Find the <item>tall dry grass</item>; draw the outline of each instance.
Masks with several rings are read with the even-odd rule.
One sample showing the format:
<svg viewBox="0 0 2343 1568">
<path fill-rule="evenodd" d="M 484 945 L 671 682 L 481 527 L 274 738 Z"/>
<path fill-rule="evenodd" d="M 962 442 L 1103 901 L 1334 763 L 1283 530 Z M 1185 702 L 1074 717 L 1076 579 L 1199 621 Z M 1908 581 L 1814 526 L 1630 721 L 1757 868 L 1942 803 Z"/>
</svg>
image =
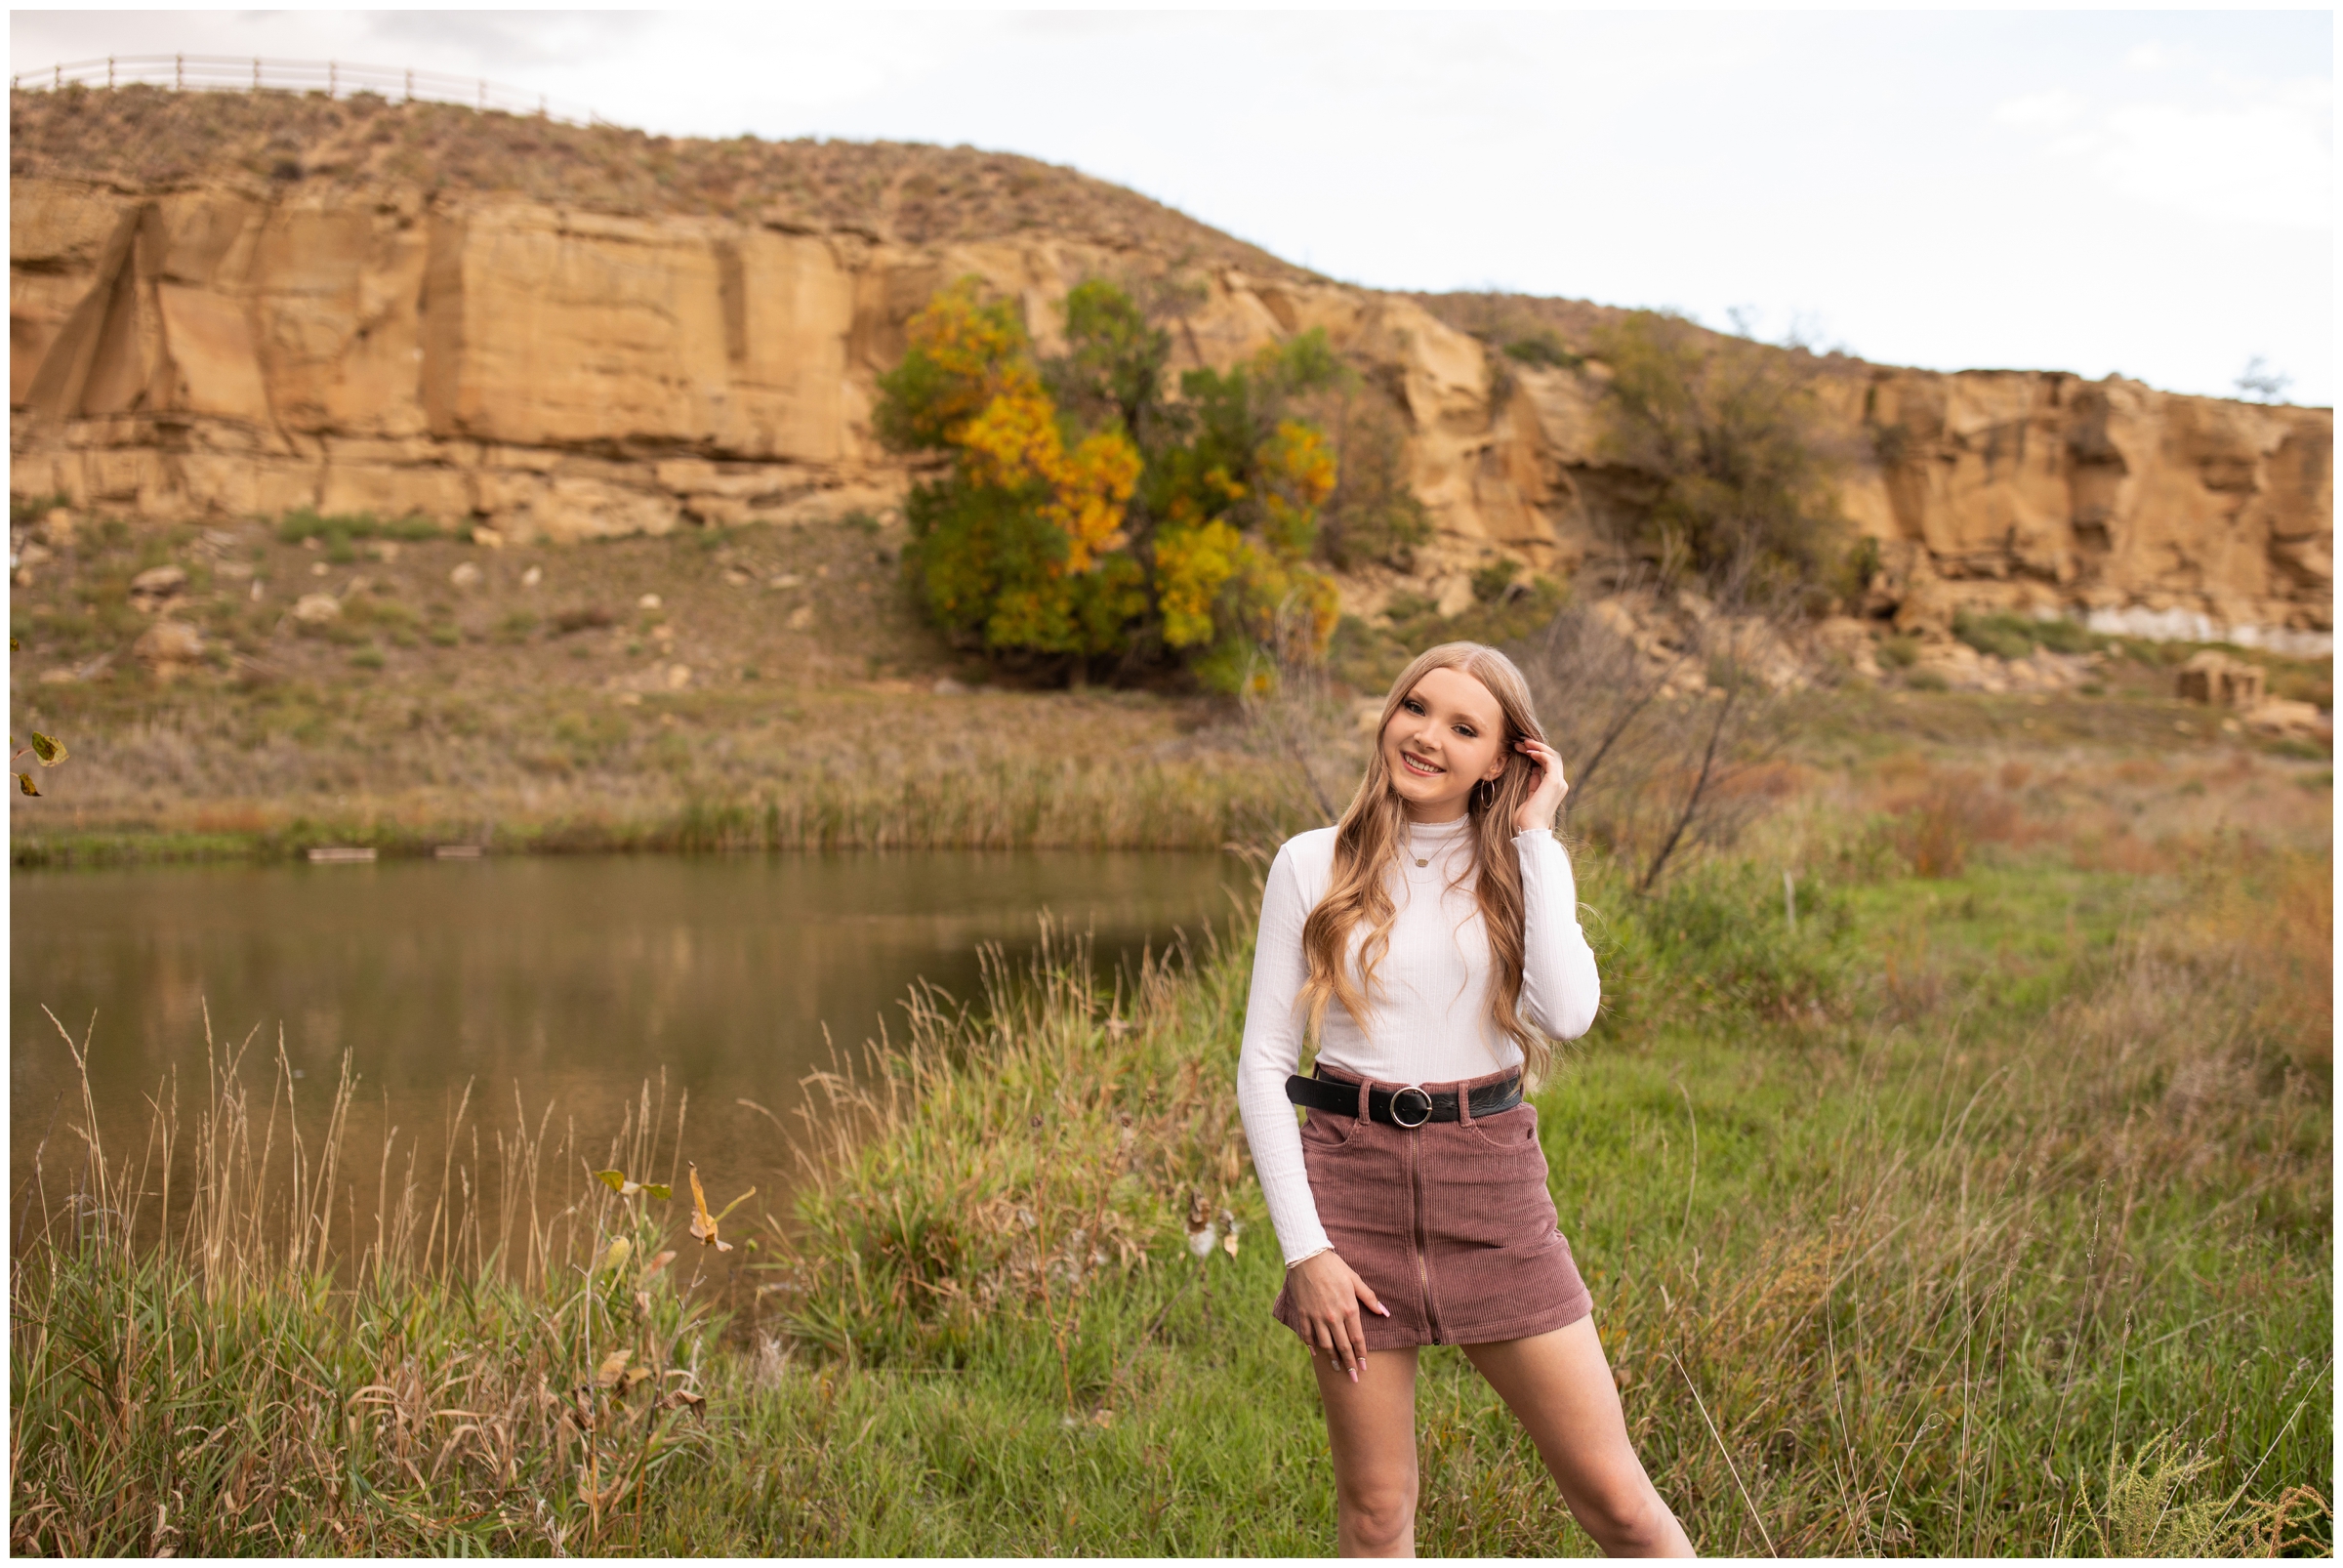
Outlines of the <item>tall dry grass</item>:
<svg viewBox="0 0 2343 1568">
<path fill-rule="evenodd" d="M 825 1082 L 797 1216 L 722 1259 L 695 1247 L 657 1203 L 612 1194 L 541 1116 L 422 1173 L 351 1146 L 348 1116 L 322 1106 L 295 1148 L 290 1083 L 246 1095 L 246 1059 L 226 1052 L 181 1138 L 165 1093 L 145 1150 L 74 1145 L 21 1224 L 13 1292 L 14 1542 L 21 1551 L 1308 1552 L 1333 1539 L 1322 1438 L 1300 1348 L 1265 1315 L 1280 1266 L 1244 1153 L 1230 1091 L 1250 954 L 1241 937 L 1199 941 L 1111 983 L 1057 939 L 1028 973 L 993 964 L 979 1006 L 920 998 L 906 1037 Z M 1554 1183 L 1643 1459 L 1704 1550 L 1877 1554 L 2324 1551 L 2331 1451 L 2331 989 L 2321 983 L 2326 857 L 2244 845 L 2179 877 L 2125 878 L 2002 846 L 1955 878 L 1809 873 L 1792 927 L 1774 866 L 1709 857 L 1641 897 L 1592 856 L 1582 881 L 1614 1009 L 1539 1098 Z M 1586 1550 L 1516 1424 L 1454 1352 L 1430 1352 L 1419 1400 L 1422 1549 L 1480 1554 Z M 677 1159 L 669 1113 L 646 1102 L 603 1160 L 639 1181 Z M 1908 979 L 1889 986 L 1881 959 L 1915 931 Z"/>
<path fill-rule="evenodd" d="M 589 1175 L 578 1137 L 519 1111 L 483 1143 L 459 1107 L 439 1171 L 426 1171 L 388 1134 L 367 1170 L 354 1169 L 348 1138 L 354 1085 L 346 1071 L 309 1134 L 281 1050 L 261 1093 L 248 1083 L 251 1042 L 207 1052 L 207 1077 L 187 1122 L 166 1087 L 141 1149 L 104 1148 L 84 1070 L 81 1118 L 54 1166 L 43 1149 L 19 1222 L 11 1284 L 13 1549 L 39 1554 L 400 1553 L 452 1549 L 613 1549 L 640 1542 L 645 1503 L 676 1466 L 706 1451 L 702 1366 L 719 1331 L 701 1249 L 647 1192 L 622 1196 Z M 641 1174 L 675 1152 L 649 1089 L 605 1151 L 608 1168 Z"/>
</svg>

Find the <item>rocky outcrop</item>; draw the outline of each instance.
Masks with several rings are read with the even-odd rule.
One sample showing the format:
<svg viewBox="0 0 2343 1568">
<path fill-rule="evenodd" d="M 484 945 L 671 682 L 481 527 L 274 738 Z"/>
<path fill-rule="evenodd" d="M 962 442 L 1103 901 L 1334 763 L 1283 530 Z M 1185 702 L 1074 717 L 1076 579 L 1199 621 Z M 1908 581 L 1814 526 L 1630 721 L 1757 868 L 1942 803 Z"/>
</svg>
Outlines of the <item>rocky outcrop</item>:
<svg viewBox="0 0 2343 1568">
<path fill-rule="evenodd" d="M 239 98 L 213 142 L 165 137 L 155 122 L 204 113 L 204 97 L 147 93 L 127 107 L 98 95 L 17 94 L 12 103 L 12 491 L 163 518 L 315 511 L 411 515 L 554 540 L 888 511 L 910 479 L 870 432 L 876 379 L 901 351 L 903 323 L 941 282 L 970 271 L 1017 298 L 1046 345 L 1064 292 L 1088 275 L 1190 289 L 1176 337 L 1183 365 L 1225 365 L 1295 333 L 1320 327 L 1401 417 L 1412 481 L 1438 527 L 1408 572 L 1368 567 L 1345 585 L 1355 608 L 1404 589 L 1462 605 L 1473 569 L 1500 554 L 1565 574 L 1606 550 L 1649 484 L 1604 455 L 1601 364 L 1526 363 L 1501 355 L 1436 300 L 1380 293 L 1317 278 L 1120 191 L 1024 159 L 899 147 L 857 208 L 853 182 L 790 173 L 791 144 L 761 144 L 722 198 L 574 173 L 586 152 L 680 146 L 710 160 L 731 144 L 672 144 L 427 105 Z M 1832 357 L 1811 365 L 1850 455 L 1842 505 L 1859 529 L 1882 542 L 1869 611 L 1908 628 L 1942 629 L 1962 607 L 2089 615 L 2109 625 L 2323 649 L 2331 632 L 2331 412 L 2166 394 L 2133 382 L 2028 372 L 1926 373 Z M 505 166 L 405 156 L 423 134 L 531 140 L 525 179 L 450 179 L 448 169 Z M 77 113 L 113 128 L 114 143 L 77 147 L 62 122 Z M 1581 341 L 1601 308 L 1525 301 L 1568 312 Z M 846 153 L 802 144 L 806 170 Z"/>
</svg>

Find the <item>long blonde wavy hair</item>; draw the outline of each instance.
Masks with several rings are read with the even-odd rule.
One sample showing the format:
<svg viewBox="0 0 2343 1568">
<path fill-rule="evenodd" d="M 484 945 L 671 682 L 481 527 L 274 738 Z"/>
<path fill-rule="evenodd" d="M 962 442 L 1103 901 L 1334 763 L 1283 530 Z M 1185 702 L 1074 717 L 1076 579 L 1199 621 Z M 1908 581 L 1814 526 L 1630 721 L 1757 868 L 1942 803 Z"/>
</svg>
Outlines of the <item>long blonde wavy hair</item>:
<svg viewBox="0 0 2343 1568">
<path fill-rule="evenodd" d="M 1526 1080 L 1541 1079 L 1550 1061 L 1551 1044 L 1520 1015 L 1524 969 L 1524 894 L 1519 863 L 1511 846 L 1515 810 L 1530 797 L 1538 767 L 1514 748 L 1524 737 L 1545 742 L 1527 682 L 1512 661 L 1487 645 L 1462 640 L 1432 647 L 1412 661 L 1389 689 L 1364 779 L 1337 826 L 1330 888 L 1307 917 L 1301 937 L 1309 974 L 1299 1000 L 1306 1011 L 1308 1035 L 1316 1040 L 1330 1000 L 1365 1022 L 1377 968 L 1387 950 L 1396 912 L 1385 873 L 1397 862 L 1406 835 L 1405 804 L 1392 783 L 1381 740 L 1401 703 L 1433 669 L 1455 669 L 1475 678 L 1495 696 L 1502 715 L 1504 770 L 1490 787 L 1476 786 L 1467 801 L 1476 895 L 1491 953 L 1490 1018 L 1500 1034 L 1522 1050 Z M 1345 960 L 1352 931 L 1366 926 L 1356 977 Z"/>
</svg>

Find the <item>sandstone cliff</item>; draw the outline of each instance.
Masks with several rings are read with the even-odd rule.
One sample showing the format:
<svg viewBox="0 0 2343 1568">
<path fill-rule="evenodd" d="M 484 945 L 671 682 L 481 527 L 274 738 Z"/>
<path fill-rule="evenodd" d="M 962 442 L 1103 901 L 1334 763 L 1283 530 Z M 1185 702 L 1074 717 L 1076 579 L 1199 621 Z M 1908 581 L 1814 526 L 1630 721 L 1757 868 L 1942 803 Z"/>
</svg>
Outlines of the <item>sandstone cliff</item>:
<svg viewBox="0 0 2343 1568">
<path fill-rule="evenodd" d="M 971 271 L 1017 297 L 1046 344 L 1064 292 L 1085 276 L 1182 280 L 1197 292 L 1176 332 L 1185 363 L 1224 365 L 1289 334 L 1320 326 L 1402 419 L 1410 476 L 1438 528 L 1410 574 L 1373 568 L 1344 584 L 1355 608 L 1403 589 L 1461 604 L 1471 569 L 1499 553 L 1563 574 L 1601 555 L 1645 483 L 1606 459 L 1600 438 L 1603 367 L 1521 363 L 1493 348 L 1499 315 L 1539 321 L 1579 349 L 1609 311 L 1574 302 L 1384 294 L 1317 277 L 1117 187 L 1025 159 L 960 149 L 834 144 L 691 143 L 384 101 L 140 90 L 16 95 L 12 102 L 12 491 L 166 517 L 317 511 L 415 515 L 557 540 L 887 510 L 909 478 L 869 431 L 875 379 L 900 352 L 902 323 L 945 280 Z M 1850 459 L 1843 508 L 1883 549 L 1869 609 L 1908 626 L 1942 627 L 1961 605 L 2091 614 L 2103 624 L 2322 652 L 2331 644 L 2331 410 L 2241 404 L 2049 372 L 1922 373 L 1831 356 L 1813 365 Z"/>
</svg>

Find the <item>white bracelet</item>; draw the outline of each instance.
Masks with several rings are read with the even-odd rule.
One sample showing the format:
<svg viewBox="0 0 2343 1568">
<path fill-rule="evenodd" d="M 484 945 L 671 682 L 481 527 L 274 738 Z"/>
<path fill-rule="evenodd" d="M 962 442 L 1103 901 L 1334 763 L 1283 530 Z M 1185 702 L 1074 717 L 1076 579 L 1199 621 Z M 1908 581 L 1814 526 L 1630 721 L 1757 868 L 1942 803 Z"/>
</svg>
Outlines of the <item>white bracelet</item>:
<svg viewBox="0 0 2343 1568">
<path fill-rule="evenodd" d="M 1336 1250 L 1329 1244 L 1304 1255 L 1288 1262 L 1285 1266 L 1289 1270 L 1309 1259 Z"/>
</svg>

